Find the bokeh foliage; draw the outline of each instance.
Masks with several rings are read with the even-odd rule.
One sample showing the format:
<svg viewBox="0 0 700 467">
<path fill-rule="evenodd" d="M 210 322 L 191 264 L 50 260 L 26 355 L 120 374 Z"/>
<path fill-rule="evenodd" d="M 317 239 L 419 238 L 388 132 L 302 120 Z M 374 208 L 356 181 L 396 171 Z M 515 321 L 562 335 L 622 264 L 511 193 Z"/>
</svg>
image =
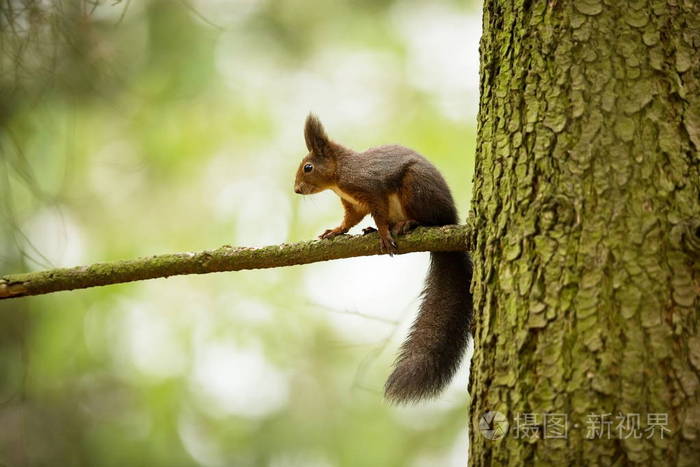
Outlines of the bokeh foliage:
<svg viewBox="0 0 700 467">
<path fill-rule="evenodd" d="M 477 86 L 469 85 L 464 60 L 453 55 L 474 47 L 479 21 L 474 5 L 462 2 L 354 1 L 347 2 L 273 1 L 127 1 L 115 2 L 10 0 L 0 3 L 0 271 L 13 272 L 178 251 L 199 250 L 227 244 L 251 246 L 308 239 L 339 221 L 342 210 L 330 193 L 301 201 L 291 191 L 293 172 L 304 151 L 301 127 L 307 111 L 318 112 L 332 137 L 356 149 L 397 141 L 422 152 L 443 169 L 463 214 L 467 211 L 474 139 L 473 114 Z M 353 465 L 447 465 L 466 457 L 465 383 L 439 401 L 414 408 L 390 408 L 381 399 L 381 388 L 398 342 L 413 312 L 426 263 L 424 257 L 372 258 L 279 270 L 169 279 L 0 302 L 0 465 Z"/>
</svg>

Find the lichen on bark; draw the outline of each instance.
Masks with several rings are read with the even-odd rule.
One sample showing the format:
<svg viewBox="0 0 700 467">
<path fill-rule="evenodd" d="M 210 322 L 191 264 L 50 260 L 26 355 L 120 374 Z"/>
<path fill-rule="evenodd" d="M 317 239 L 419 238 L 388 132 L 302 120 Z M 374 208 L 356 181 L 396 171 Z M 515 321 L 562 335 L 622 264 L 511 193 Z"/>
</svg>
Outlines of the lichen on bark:
<svg viewBox="0 0 700 467">
<path fill-rule="evenodd" d="M 170 276 L 280 267 L 337 259 L 381 254 L 377 234 L 362 236 L 343 235 L 330 240 L 319 240 L 254 248 L 223 246 L 214 250 L 158 255 L 145 258 L 92 264 L 92 265 L 17 274 L 0 275 L 0 299 L 12 298 L 158 278 L 166 278 Z M 425 251 L 465 251 L 469 226 L 450 225 L 439 227 L 420 227 L 409 233 L 397 238 L 398 254 Z"/>
<path fill-rule="evenodd" d="M 474 190 L 472 205 L 475 315 L 475 346 L 470 385 L 471 465 L 519 465 L 532 462 L 542 465 L 695 465 L 700 456 L 700 341 L 698 323 L 700 300 L 700 268 L 695 249 L 700 208 L 700 5 L 693 1 L 615 1 L 585 0 L 525 1 L 485 0 L 481 48 L 481 95 Z M 667 414 L 669 431 L 665 436 L 587 439 L 592 415 L 609 414 L 614 424 L 618 414 L 639 414 L 643 430 L 649 414 Z M 491 441 L 479 434 L 479 417 L 489 410 L 502 411 L 511 422 L 511 432 L 501 440 Z M 568 428 L 566 438 L 545 438 L 545 414 L 567 414 Z M 539 416 L 540 439 L 516 438 L 517 422 L 527 413 Z"/>
</svg>

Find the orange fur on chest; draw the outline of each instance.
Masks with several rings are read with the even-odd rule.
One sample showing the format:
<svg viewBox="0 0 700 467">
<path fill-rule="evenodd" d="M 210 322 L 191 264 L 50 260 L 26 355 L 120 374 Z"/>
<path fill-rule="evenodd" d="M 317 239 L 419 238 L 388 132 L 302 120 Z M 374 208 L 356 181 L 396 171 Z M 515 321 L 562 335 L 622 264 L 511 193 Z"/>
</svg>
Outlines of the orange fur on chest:
<svg viewBox="0 0 700 467">
<path fill-rule="evenodd" d="M 407 220 L 407 216 L 404 209 L 398 194 L 394 193 L 388 196 L 388 223 L 393 224 L 403 220 Z M 354 206 L 358 211 L 363 212 L 370 213 L 371 209 L 369 205 L 351 194 L 342 190 L 336 186 L 329 188 L 337 194 L 337 195 L 348 203 Z"/>
</svg>

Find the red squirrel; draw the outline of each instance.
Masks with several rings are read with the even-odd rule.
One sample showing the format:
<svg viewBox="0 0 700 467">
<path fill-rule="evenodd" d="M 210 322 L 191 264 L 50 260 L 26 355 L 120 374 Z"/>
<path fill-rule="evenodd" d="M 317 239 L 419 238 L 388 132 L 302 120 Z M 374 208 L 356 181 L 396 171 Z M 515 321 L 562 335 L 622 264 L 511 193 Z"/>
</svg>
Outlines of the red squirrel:
<svg viewBox="0 0 700 467">
<path fill-rule="evenodd" d="M 330 140 L 317 116 L 309 115 L 306 120 L 304 135 L 309 154 L 303 158 L 296 173 L 295 192 L 306 196 L 329 189 L 339 195 L 344 209 L 344 218 L 340 225 L 321 234 L 320 239 L 329 239 L 345 233 L 369 214 L 374 218 L 379 236 L 381 250 L 392 254 L 398 252 L 394 237 L 408 232 L 418 225 L 437 226 L 458 223 L 456 208 L 450 191 L 443 177 L 434 165 L 413 150 L 397 145 L 384 145 L 359 153 Z M 419 312 L 395 362 L 395 368 L 385 384 L 385 396 L 392 402 L 408 402 L 436 396 L 452 378 L 459 365 L 467 345 L 472 311 L 472 297 L 469 290 L 472 273 L 470 258 L 465 252 L 432 252 Z"/>
</svg>

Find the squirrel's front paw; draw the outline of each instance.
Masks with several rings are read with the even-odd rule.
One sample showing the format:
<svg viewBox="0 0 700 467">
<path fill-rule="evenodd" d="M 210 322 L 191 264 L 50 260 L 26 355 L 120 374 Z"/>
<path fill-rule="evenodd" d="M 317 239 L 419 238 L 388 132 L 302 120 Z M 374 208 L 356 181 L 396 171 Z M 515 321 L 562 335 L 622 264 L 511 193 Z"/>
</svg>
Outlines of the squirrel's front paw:
<svg viewBox="0 0 700 467">
<path fill-rule="evenodd" d="M 385 236 L 380 236 L 380 251 L 387 253 L 391 256 L 396 253 L 398 253 L 398 248 L 390 233 Z"/>
<path fill-rule="evenodd" d="M 320 240 L 321 239 L 331 239 L 346 232 L 343 229 L 337 228 L 333 229 L 327 229 L 323 234 L 319 235 Z"/>
</svg>

